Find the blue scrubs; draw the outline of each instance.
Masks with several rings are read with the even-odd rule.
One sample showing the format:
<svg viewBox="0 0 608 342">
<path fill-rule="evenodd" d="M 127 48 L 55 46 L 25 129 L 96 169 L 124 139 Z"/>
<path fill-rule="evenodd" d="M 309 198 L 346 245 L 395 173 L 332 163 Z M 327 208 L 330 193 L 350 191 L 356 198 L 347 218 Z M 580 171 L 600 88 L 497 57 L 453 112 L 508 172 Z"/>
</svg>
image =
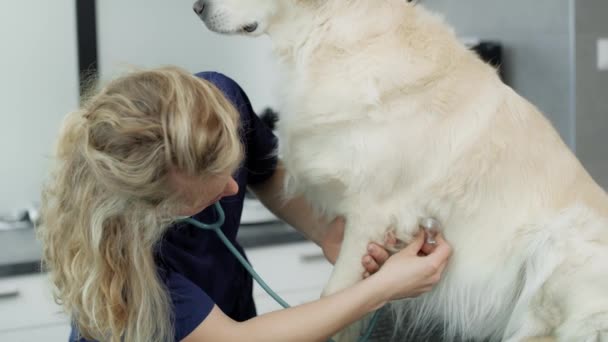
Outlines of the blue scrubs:
<svg viewBox="0 0 608 342">
<path fill-rule="evenodd" d="M 234 320 L 243 321 L 256 316 L 256 311 L 252 295 L 252 278 L 212 231 L 206 231 L 187 224 L 179 224 L 169 229 L 159 244 L 155 254 L 159 273 L 166 285 L 173 305 L 175 340 L 180 341 L 188 335 L 203 322 L 215 305 Z M 239 251 L 244 252 L 236 240 L 247 186 L 262 182 L 273 175 L 277 162 L 276 151 L 278 142 L 271 130 L 262 123 L 254 112 L 247 96 L 236 82 L 224 75 L 213 72 L 204 72 L 196 75 L 213 84 L 223 92 L 241 114 L 241 140 L 245 148 L 245 161 L 234 177 L 239 186 L 239 194 L 224 198 L 220 202 L 227 216 L 222 230 Z M 211 206 L 195 216 L 199 221 L 211 223 L 216 221 L 215 211 Z M 85 341 L 77 339 L 77 332 L 73 330 L 69 341 Z"/>
</svg>

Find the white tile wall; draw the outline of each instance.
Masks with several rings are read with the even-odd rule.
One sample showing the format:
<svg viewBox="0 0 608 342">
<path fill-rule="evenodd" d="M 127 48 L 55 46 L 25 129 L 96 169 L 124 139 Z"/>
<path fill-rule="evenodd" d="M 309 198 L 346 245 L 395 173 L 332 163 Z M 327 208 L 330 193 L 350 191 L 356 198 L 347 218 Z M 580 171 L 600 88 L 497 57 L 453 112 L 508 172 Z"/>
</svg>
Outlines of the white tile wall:
<svg viewBox="0 0 608 342">
<path fill-rule="evenodd" d="M 73 0 L 6 0 L 2 2 L 0 26 L 0 41 L 2 45 L 0 57 L 0 197 L 0 213 L 22 207 L 39 198 L 40 189 L 47 172 L 51 147 L 63 117 L 68 112 L 76 108 L 78 104 L 78 72 L 76 38 L 75 8 Z"/>
</svg>

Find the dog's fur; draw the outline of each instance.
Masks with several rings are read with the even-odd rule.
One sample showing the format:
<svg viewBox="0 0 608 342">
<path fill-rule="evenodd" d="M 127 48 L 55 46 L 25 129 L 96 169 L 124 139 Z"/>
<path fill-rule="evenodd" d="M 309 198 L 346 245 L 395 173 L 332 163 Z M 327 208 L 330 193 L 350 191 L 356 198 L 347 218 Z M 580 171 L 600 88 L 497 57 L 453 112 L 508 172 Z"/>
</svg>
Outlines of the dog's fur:
<svg viewBox="0 0 608 342">
<path fill-rule="evenodd" d="M 206 5 L 201 17 L 213 32 L 242 33 L 242 27 L 257 22 L 258 27 L 251 35 L 269 33 L 286 71 L 286 103 L 280 123 L 282 155 L 290 176 L 289 191 L 302 194 L 327 214 L 346 216 L 347 224 L 343 247 L 325 293 L 333 293 L 362 279 L 360 260 L 369 241 L 381 241 L 389 228 L 401 238 L 408 241 L 417 231 L 420 217 L 435 217 L 443 223 L 445 236 L 455 251 L 442 280 L 433 291 L 416 299 L 401 301 L 394 306 L 399 315 L 411 314 L 403 326 L 423 327 L 432 322 L 441 322 L 446 341 L 457 339 L 520 341 L 548 336 L 560 341 L 608 341 L 608 196 L 590 177 L 544 116 L 536 108 L 500 81 L 496 71 L 463 46 L 441 19 L 404 0 L 200 0 Z"/>
</svg>

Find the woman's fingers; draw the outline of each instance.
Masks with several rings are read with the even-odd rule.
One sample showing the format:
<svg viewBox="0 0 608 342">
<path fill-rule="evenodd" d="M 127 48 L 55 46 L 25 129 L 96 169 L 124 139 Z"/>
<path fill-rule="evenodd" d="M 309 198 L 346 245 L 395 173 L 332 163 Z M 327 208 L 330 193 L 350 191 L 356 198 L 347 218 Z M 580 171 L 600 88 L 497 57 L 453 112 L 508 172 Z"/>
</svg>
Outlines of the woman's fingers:
<svg viewBox="0 0 608 342">
<path fill-rule="evenodd" d="M 450 257 L 452 253 L 452 249 L 448 243 L 445 240 L 441 234 L 437 234 L 435 238 L 437 242 L 436 246 L 433 251 L 429 254 L 429 258 L 431 258 L 437 261 L 442 263 Z"/>
<path fill-rule="evenodd" d="M 426 244 L 426 237 L 425 233 L 420 231 L 402 252 L 414 256 L 425 257 L 429 263 L 433 274 L 441 275 L 452 252 L 451 248 L 440 233 L 434 237 L 437 243 L 433 245 Z M 384 265 L 386 261 L 390 258 L 391 254 L 388 250 L 388 245 L 383 246 L 376 243 L 370 243 L 368 246 L 367 254 L 363 256 L 362 263 L 364 270 L 362 277 L 366 278 L 375 273 Z M 392 234 L 388 234 L 385 242 L 393 245 L 399 241 Z"/>
<path fill-rule="evenodd" d="M 437 238 L 437 245 L 433 252 L 425 257 L 430 264 L 434 271 L 433 273 L 437 276 L 437 281 L 439 280 L 445 268 L 452 253 L 452 249 L 448 243 L 438 234 Z"/>
<path fill-rule="evenodd" d="M 362 264 L 365 270 L 365 273 L 372 274 L 378 271 L 381 266 L 389 259 L 390 255 L 389 251 L 383 246 L 376 243 L 370 243 L 368 246 L 367 253 L 362 260 Z"/>
<path fill-rule="evenodd" d="M 418 254 L 421 250 L 422 246 L 424 245 L 425 239 L 425 234 L 419 232 L 410 243 L 404 250 L 405 252 L 406 250 L 408 254 L 413 255 L 418 255 Z"/>
<path fill-rule="evenodd" d="M 428 255 L 432 253 L 435 249 L 437 245 L 437 243 L 427 243 L 428 240 L 429 242 L 429 238 L 436 241 L 436 234 L 432 236 L 429 236 L 429 232 L 425 230 L 423 230 L 423 232 L 425 236 L 425 242 L 422 247 L 421 250 L 422 251 L 424 255 Z"/>
<path fill-rule="evenodd" d="M 369 255 L 365 255 L 362 259 L 362 263 L 364 267 L 365 271 L 365 272 L 373 274 L 379 270 L 380 266 L 373 257 Z"/>
<path fill-rule="evenodd" d="M 382 266 L 390 256 L 389 252 L 382 246 L 375 243 L 370 243 L 368 246 L 368 255 L 371 256 L 378 265 Z"/>
</svg>

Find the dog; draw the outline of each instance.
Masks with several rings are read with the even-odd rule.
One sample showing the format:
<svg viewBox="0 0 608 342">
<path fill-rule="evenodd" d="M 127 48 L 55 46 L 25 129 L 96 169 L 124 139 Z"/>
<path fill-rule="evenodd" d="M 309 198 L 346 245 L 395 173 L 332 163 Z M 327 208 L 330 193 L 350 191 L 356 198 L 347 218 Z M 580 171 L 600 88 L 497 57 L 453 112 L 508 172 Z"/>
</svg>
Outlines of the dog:
<svg viewBox="0 0 608 342">
<path fill-rule="evenodd" d="M 289 194 L 302 194 L 323 214 L 344 216 L 347 221 L 342 249 L 323 294 L 332 294 L 361 280 L 363 269 L 359 261 L 369 241 L 382 241 L 388 230 L 407 243 L 419 230 L 419 219 L 431 217 L 442 223 L 443 234 L 455 250 L 441 282 L 430 292 L 417 298 L 399 301 L 391 305 L 398 317 L 410 317 L 398 324 L 405 328 L 430 328 L 429 324 L 440 324 L 444 340 L 507 341 L 555 340 L 560 341 L 608 341 L 608 195 L 590 176 L 541 112 L 500 80 L 495 69 L 482 61 L 459 41 L 451 28 L 439 17 L 419 5 L 400 0 L 198 0 L 193 8 L 209 29 L 222 34 L 270 35 L 276 54 L 285 70 L 284 105 L 279 125 L 280 151 L 289 176 L 286 186 Z M 341 340 L 355 340 L 352 335 L 344 334 Z"/>
</svg>

